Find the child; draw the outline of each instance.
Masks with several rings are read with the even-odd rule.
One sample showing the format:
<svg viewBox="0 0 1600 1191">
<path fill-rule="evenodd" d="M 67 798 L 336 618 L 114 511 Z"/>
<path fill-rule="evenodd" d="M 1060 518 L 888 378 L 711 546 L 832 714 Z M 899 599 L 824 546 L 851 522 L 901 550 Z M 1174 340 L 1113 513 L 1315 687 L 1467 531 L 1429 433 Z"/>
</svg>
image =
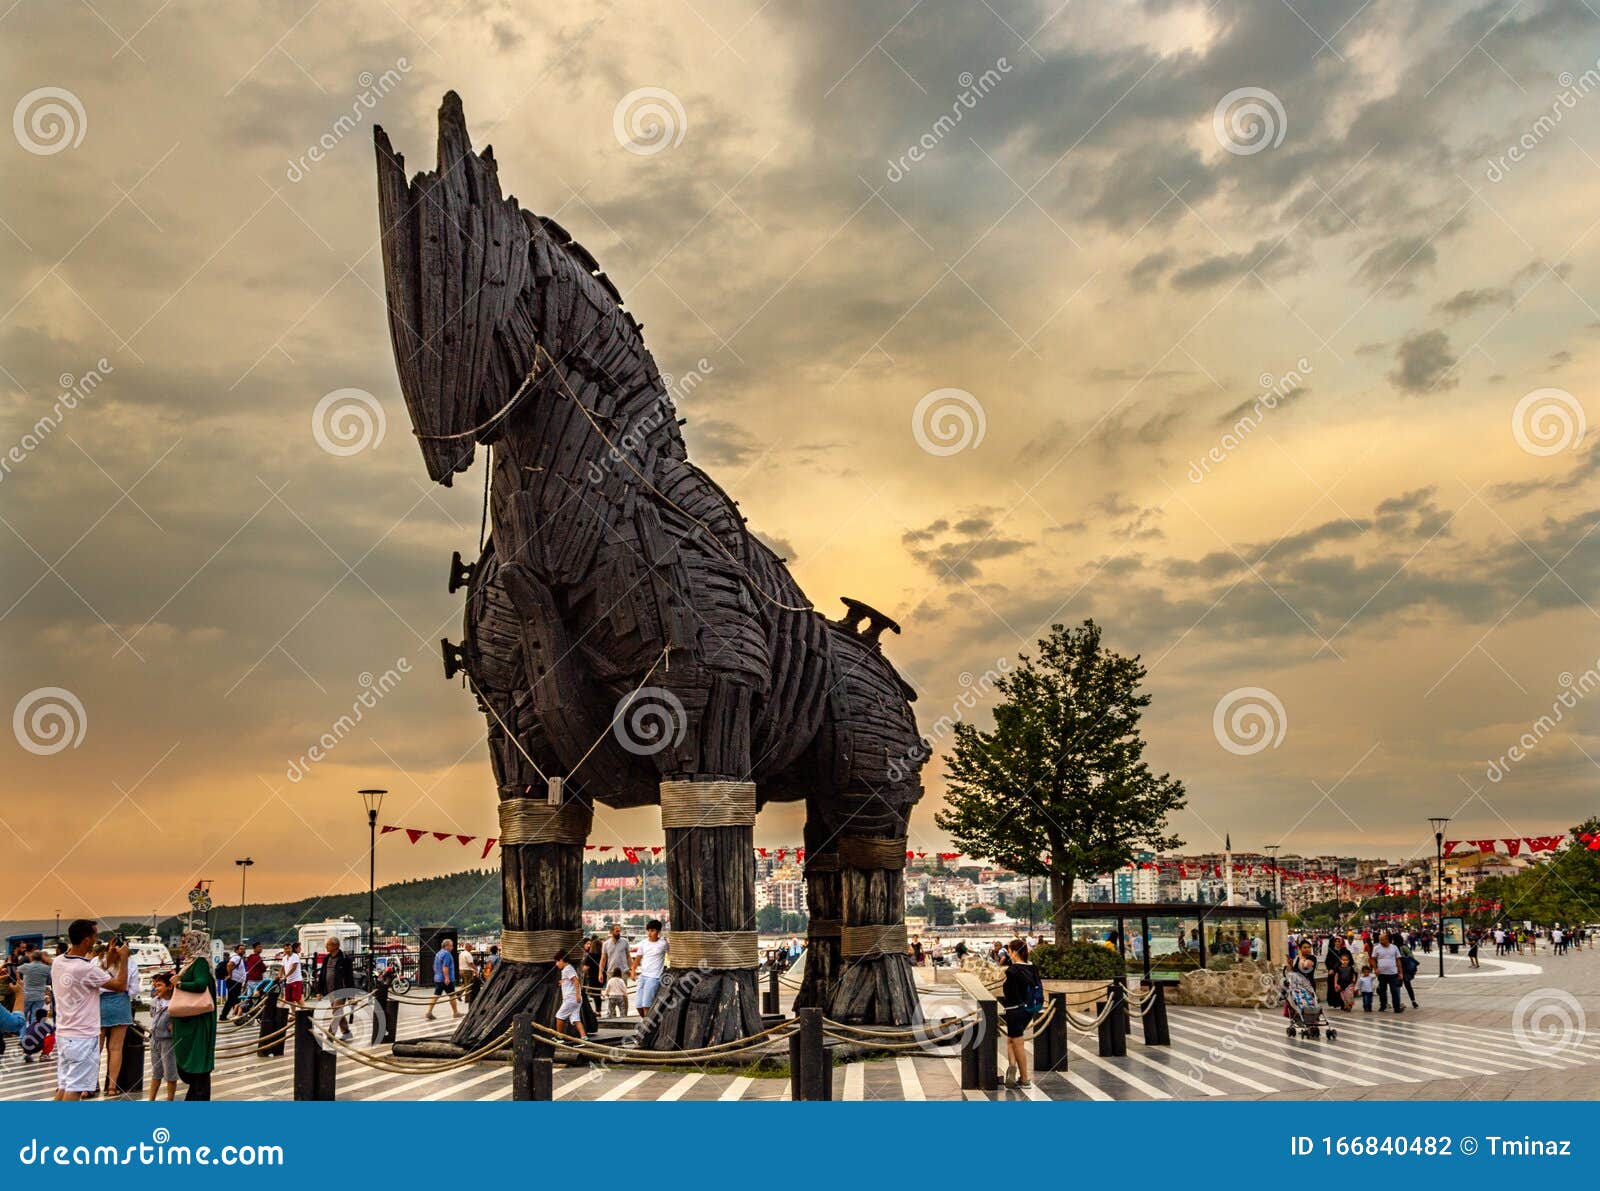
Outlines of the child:
<svg viewBox="0 0 1600 1191">
<path fill-rule="evenodd" d="M 627 995 L 626 984 L 620 974 L 613 974 L 607 982 L 604 990 L 608 1001 L 607 1017 L 625 1017 L 627 1012 Z"/>
<path fill-rule="evenodd" d="M 1375 979 L 1370 965 L 1363 965 L 1359 979 L 1359 987 L 1365 1012 L 1371 1012 L 1375 988 Z"/>
<path fill-rule="evenodd" d="M 567 960 L 566 951 L 557 951 L 553 961 L 561 987 L 562 999 L 556 1015 L 556 1028 L 558 1033 L 566 1034 L 568 1025 L 572 1027 L 580 1039 L 586 1038 L 579 998 L 579 977 L 576 970 Z"/>
<path fill-rule="evenodd" d="M 173 976 L 164 972 L 152 977 L 152 993 L 150 1001 L 150 1076 L 147 1099 L 155 1102 L 162 1081 L 166 1084 L 166 1100 L 174 1101 L 178 1078 L 169 1011 L 173 990 Z"/>
</svg>

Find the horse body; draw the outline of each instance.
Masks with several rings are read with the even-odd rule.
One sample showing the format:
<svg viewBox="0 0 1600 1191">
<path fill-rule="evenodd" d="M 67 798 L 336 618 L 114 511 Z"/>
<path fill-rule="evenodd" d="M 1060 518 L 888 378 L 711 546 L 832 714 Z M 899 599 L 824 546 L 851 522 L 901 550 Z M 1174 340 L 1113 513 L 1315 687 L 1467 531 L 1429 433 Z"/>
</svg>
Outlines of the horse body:
<svg viewBox="0 0 1600 1191">
<path fill-rule="evenodd" d="M 734 501 L 689 459 L 671 398 L 634 318 L 591 256 L 557 225 L 501 197 L 492 151 L 472 153 L 459 100 L 451 93 L 440 110 L 438 169 L 406 182 L 403 161 L 377 129 L 379 188 L 391 330 L 404 395 L 431 478 L 445 484 L 472 463 L 478 444 L 490 450 L 489 540 L 476 564 L 453 573 L 452 587 L 467 586 L 466 636 L 460 649 L 446 644 L 446 674 L 464 670 L 489 718 L 490 750 L 502 801 L 544 797 L 547 777 L 562 777 L 563 797 L 614 808 L 656 804 L 664 782 L 754 783 L 755 804 L 806 799 L 808 846 L 828 851 L 839 837 L 901 838 L 926 753 L 909 707 L 911 692 L 876 644 L 887 618 L 849 600 L 847 617 L 833 622 L 812 609 L 782 561 L 748 531 Z M 703 927 L 719 935 L 753 928 L 753 896 L 725 893 L 699 905 L 686 877 L 669 888 L 669 909 L 677 931 L 701 930 L 695 918 L 734 919 Z M 670 1046 L 751 1032 L 753 982 L 740 978 L 728 1006 L 674 1022 Z M 535 918 L 570 918 L 572 907 L 525 905 L 532 852 L 506 867 L 507 896 Z M 856 1016 L 866 1021 L 904 1017 L 905 989 L 898 987 Z M 820 1004 L 832 995 L 837 963 L 824 961 L 805 995 Z M 899 921 L 902 906 L 876 905 L 863 913 Z M 470 1020 L 460 1040 L 470 1043 L 488 1028 Z M 839 900 L 816 883 L 817 901 Z"/>
</svg>

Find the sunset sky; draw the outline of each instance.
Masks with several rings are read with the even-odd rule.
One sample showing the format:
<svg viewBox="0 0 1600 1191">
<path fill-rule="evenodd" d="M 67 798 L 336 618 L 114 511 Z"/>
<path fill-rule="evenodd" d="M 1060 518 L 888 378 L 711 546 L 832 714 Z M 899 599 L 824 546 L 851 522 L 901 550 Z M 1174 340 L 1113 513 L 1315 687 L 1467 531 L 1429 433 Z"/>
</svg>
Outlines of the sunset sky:
<svg viewBox="0 0 1600 1191">
<path fill-rule="evenodd" d="M 380 122 L 414 169 L 430 168 L 440 96 L 459 91 L 476 146 L 492 143 L 505 189 L 574 232 L 617 283 L 665 374 L 698 377 L 679 405 L 692 457 L 725 487 L 827 615 L 845 594 L 882 608 L 905 626 L 885 647 L 915 688 L 924 732 L 1056 622 L 1100 621 L 1110 644 L 1148 664 L 1150 761 L 1188 784 L 1190 805 L 1172 824 L 1190 846 L 1407 856 L 1433 850 L 1427 815 L 1451 814 L 1462 838 L 1556 833 L 1595 811 L 1600 709 L 1582 698 L 1600 664 L 1592 372 L 1600 346 L 1600 19 L 1583 0 L 1154 2 L 494 3 L 70 4 L 20 0 L 0 16 L 9 133 L 0 142 L 0 703 L 15 711 L 0 771 L 0 918 L 178 909 L 197 876 L 237 897 L 236 857 L 252 855 L 251 900 L 364 888 L 366 831 L 357 788 L 388 786 L 385 822 L 486 836 L 496 823 L 483 720 L 459 682 L 443 681 L 437 641 L 461 638 L 462 597 L 445 591 L 451 551 L 477 551 L 483 470 L 430 486 L 399 395 L 382 296 L 371 126 Z M 380 881 L 466 868 L 479 849 L 387 837 L 379 850 Z M 388 670 L 401 680 L 299 781 L 288 770 Z M 594 843 L 659 843 L 656 811 L 600 814 Z M 910 834 L 915 848 L 948 847 L 932 820 L 944 785 L 936 756 Z M 1273 719 L 1264 742 L 1213 730 L 1242 701 Z M 329 405 L 369 412 L 368 431 L 329 450 Z M 758 843 L 798 843 L 798 809 L 765 811 Z M 54 701 L 75 720 L 64 743 L 31 712 Z M 1560 720 L 1516 761 L 1508 751 L 1556 708 Z"/>
</svg>

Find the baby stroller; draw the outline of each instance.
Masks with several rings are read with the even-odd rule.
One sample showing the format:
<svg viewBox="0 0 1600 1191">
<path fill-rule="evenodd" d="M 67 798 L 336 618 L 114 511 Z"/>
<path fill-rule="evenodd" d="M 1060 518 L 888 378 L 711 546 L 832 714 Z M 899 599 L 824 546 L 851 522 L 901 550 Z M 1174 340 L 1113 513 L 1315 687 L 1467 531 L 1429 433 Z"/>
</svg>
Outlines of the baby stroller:
<svg viewBox="0 0 1600 1191">
<path fill-rule="evenodd" d="M 1312 984 L 1300 973 L 1286 969 L 1282 987 L 1284 1014 L 1288 1017 L 1287 1036 L 1292 1039 L 1298 1033 L 1301 1038 L 1319 1038 L 1324 1029 L 1329 1041 L 1336 1039 L 1336 1030 L 1329 1022 L 1321 1007 Z"/>
</svg>

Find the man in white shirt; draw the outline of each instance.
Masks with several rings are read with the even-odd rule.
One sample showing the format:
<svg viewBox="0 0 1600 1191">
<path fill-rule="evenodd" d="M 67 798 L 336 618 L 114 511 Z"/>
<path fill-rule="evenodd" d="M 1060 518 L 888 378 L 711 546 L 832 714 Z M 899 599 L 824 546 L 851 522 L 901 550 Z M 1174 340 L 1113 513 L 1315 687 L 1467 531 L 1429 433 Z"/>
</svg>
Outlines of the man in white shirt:
<svg viewBox="0 0 1600 1191">
<path fill-rule="evenodd" d="M 1392 993 L 1395 1014 L 1404 1013 L 1401 997 L 1400 952 L 1388 932 L 1383 932 L 1372 953 L 1374 966 L 1378 979 L 1379 1007 L 1381 1012 L 1388 1010 L 1387 997 Z"/>
<path fill-rule="evenodd" d="M 292 1004 L 302 1003 L 304 998 L 303 962 L 300 953 L 300 945 L 298 941 L 286 945 L 280 958 L 283 970 L 284 992 L 285 1001 Z"/>
<path fill-rule="evenodd" d="M 662 925 L 660 921 L 652 919 L 646 924 L 647 938 L 639 944 L 638 954 L 633 961 L 631 974 L 636 978 L 636 1004 L 640 1017 L 646 1016 L 660 988 L 669 947 L 668 942 L 661 937 Z"/>
<path fill-rule="evenodd" d="M 68 925 L 69 950 L 51 965 L 51 992 L 55 1009 L 57 1089 L 54 1100 L 76 1101 L 96 1092 L 98 1085 L 101 993 L 126 991 L 128 946 L 113 943 L 107 948 L 105 968 L 88 958 L 96 945 L 97 925 L 93 920 L 79 919 Z"/>
</svg>

